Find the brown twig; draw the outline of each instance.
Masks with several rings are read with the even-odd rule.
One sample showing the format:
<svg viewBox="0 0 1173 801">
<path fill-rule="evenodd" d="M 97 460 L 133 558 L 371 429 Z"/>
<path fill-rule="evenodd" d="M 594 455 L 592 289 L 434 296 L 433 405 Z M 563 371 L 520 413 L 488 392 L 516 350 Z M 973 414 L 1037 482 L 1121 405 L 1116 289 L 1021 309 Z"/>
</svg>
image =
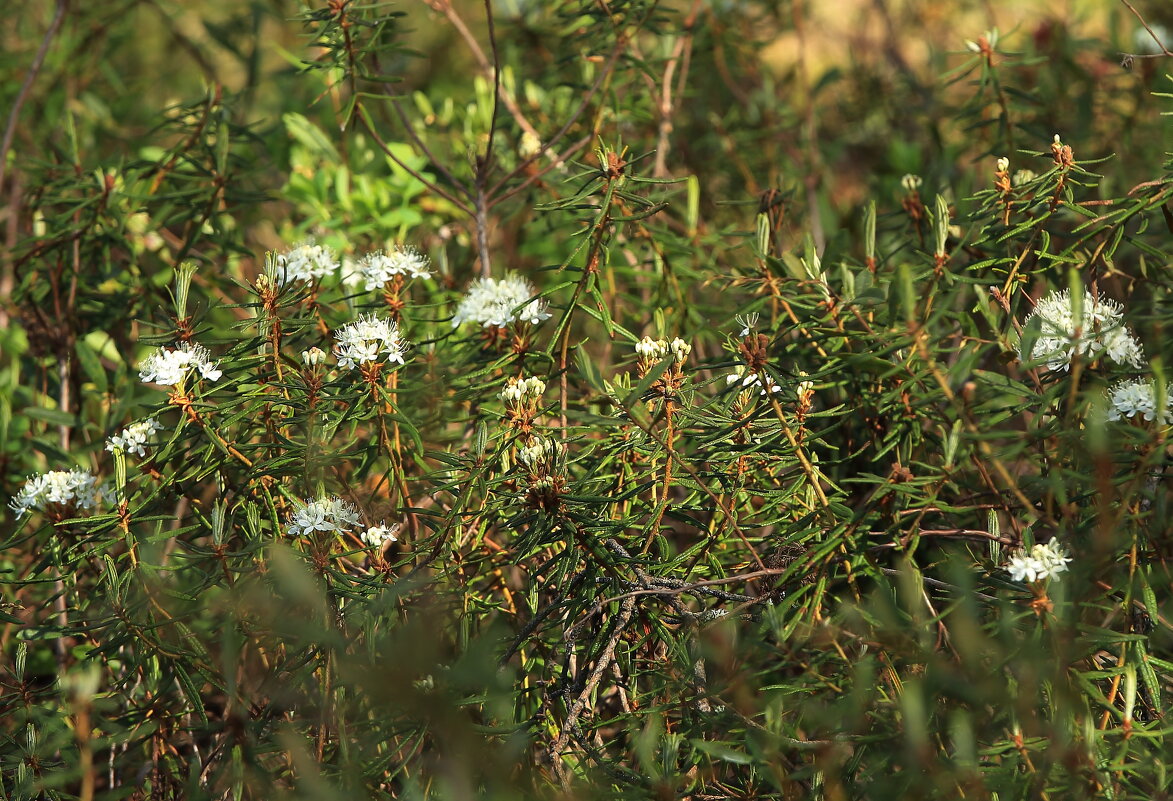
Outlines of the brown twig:
<svg viewBox="0 0 1173 801">
<path fill-rule="evenodd" d="M 37 52 L 9 113 L 3 137 L 0 141 L 0 186 L 3 185 L 6 173 L 7 157 L 15 132 L 15 128 L 22 107 L 26 101 L 30 90 L 43 65 L 49 46 L 59 29 L 68 6 L 68 0 L 57 0 L 54 16 L 42 40 Z"/>
<path fill-rule="evenodd" d="M 7 170 L 8 154 L 12 144 L 20 112 L 42 67 L 50 44 L 60 28 L 69 0 L 58 0 L 54 16 L 41 42 L 33 61 L 10 110 L 0 147 L 0 190 L 4 186 Z M 11 256 L 18 229 L 18 212 L 20 205 L 19 181 L 14 181 L 10 211 L 8 245 L 5 249 L 0 276 L 0 299 L 9 300 L 15 281 L 14 273 L 15 267 Z M 0 328 L 8 327 L 9 315 L 7 307 L 0 306 Z"/>
<path fill-rule="evenodd" d="M 1138 10 L 1127 0 L 1121 0 L 1124 6 L 1133 14 L 1155 42 L 1162 50 L 1162 54 L 1150 54 L 1146 55 L 1128 54 L 1124 55 L 1134 58 L 1139 57 L 1173 57 L 1173 51 L 1170 51 L 1153 30 Z"/>
<path fill-rule="evenodd" d="M 683 23 L 683 32 L 677 39 L 673 52 L 666 65 L 662 80 L 661 97 L 658 109 L 660 117 L 656 155 L 652 174 L 659 179 L 668 176 L 666 161 L 670 145 L 670 136 L 674 128 L 672 118 L 675 102 L 681 92 L 673 96 L 673 82 L 674 74 L 683 59 L 687 59 L 692 47 L 694 26 L 701 7 L 700 0 L 694 0 L 691 10 Z"/>
<path fill-rule="evenodd" d="M 613 660 L 616 647 L 632 617 L 635 607 L 635 598 L 627 598 L 621 605 L 619 613 L 607 642 L 596 660 L 595 665 L 582 690 L 571 705 L 550 752 L 556 771 L 565 784 L 569 778 L 560 760 L 560 756 L 596 688 Z"/>
</svg>

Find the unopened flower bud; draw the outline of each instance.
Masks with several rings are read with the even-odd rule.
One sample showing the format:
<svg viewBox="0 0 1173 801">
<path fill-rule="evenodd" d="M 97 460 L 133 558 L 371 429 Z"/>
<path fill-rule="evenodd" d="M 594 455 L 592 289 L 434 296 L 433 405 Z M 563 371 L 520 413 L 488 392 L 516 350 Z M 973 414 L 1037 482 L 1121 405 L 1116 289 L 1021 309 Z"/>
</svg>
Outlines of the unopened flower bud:
<svg viewBox="0 0 1173 801">
<path fill-rule="evenodd" d="M 635 344 L 635 348 L 637 355 L 648 361 L 656 361 L 665 357 L 669 351 L 669 344 L 664 340 L 653 340 L 649 337 L 645 337 Z"/>
</svg>

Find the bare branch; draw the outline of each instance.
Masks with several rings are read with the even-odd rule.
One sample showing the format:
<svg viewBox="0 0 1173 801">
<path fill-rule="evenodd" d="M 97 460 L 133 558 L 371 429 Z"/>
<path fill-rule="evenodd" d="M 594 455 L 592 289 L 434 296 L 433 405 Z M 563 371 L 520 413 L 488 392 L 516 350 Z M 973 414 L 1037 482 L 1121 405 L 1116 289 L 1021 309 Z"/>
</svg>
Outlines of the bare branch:
<svg viewBox="0 0 1173 801">
<path fill-rule="evenodd" d="M 68 6 L 68 0 L 58 0 L 54 16 L 43 38 L 32 63 L 10 111 L 3 137 L 0 141 L 0 186 L 3 185 L 6 172 L 7 157 L 15 132 L 15 127 L 22 107 L 34 82 L 42 67 L 51 41 L 57 34 Z"/>
</svg>

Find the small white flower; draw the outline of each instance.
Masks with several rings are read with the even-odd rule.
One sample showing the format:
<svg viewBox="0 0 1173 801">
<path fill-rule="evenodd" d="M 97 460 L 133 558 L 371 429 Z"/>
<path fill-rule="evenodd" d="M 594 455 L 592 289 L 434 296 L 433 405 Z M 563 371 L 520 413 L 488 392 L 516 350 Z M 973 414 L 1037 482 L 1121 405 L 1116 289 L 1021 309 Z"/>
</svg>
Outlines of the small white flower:
<svg viewBox="0 0 1173 801">
<path fill-rule="evenodd" d="M 491 278 L 480 278 L 473 282 L 467 293 L 458 306 L 452 322 L 454 329 L 466 322 L 478 323 L 483 327 L 503 328 L 516 321 L 537 325 L 550 317 L 545 301 L 533 298 L 538 292 L 529 281 L 514 272 L 499 280 Z"/>
<path fill-rule="evenodd" d="M 1006 569 L 1014 581 L 1025 581 L 1034 582 L 1041 571 L 1041 566 L 1035 558 L 1025 551 L 1019 551 L 1012 555 L 1009 559 Z"/>
<path fill-rule="evenodd" d="M 911 194 L 919 190 L 923 184 L 923 180 L 920 176 L 913 174 L 905 174 L 900 181 L 905 191 Z"/>
<path fill-rule="evenodd" d="M 292 537 L 306 536 L 318 532 L 349 532 L 358 526 L 359 514 L 356 508 L 346 501 L 336 496 L 332 496 L 313 500 L 307 499 L 302 507 L 298 508 L 290 515 L 285 532 Z"/>
<path fill-rule="evenodd" d="M 672 353 L 674 358 L 677 363 L 683 363 L 692 350 L 692 346 L 679 338 L 674 338 L 668 347 Z"/>
<path fill-rule="evenodd" d="M 146 456 L 146 448 L 152 435 L 163 428 L 153 418 L 148 420 L 132 424 L 119 433 L 110 437 L 107 442 L 105 449 L 112 452 L 117 449 L 137 455 L 141 458 Z"/>
<path fill-rule="evenodd" d="M 797 387 L 797 395 L 800 401 L 814 392 L 814 382 L 810 380 L 801 380 Z"/>
<path fill-rule="evenodd" d="M 1025 322 L 1038 318 L 1040 323 L 1039 333 L 1030 354 L 1020 354 L 1023 360 L 1044 361 L 1050 371 L 1068 370 L 1077 353 L 1092 362 L 1104 353 L 1116 363 L 1139 367 L 1143 359 L 1143 348 L 1124 324 L 1122 307 L 1112 300 L 1099 297 L 1085 290 L 1080 318 L 1075 320 L 1069 290 L 1052 292 L 1038 303 Z"/>
<path fill-rule="evenodd" d="M 27 480 L 23 487 L 10 503 L 18 519 L 33 509 L 44 510 L 51 506 L 59 508 L 63 511 L 71 507 L 79 509 L 89 509 L 95 506 L 97 499 L 97 478 L 85 470 L 73 469 L 68 471 L 53 471 L 35 476 Z"/>
<path fill-rule="evenodd" d="M 370 527 L 360 535 L 360 539 L 371 548 L 380 549 L 386 542 L 396 542 L 398 539 L 397 535 L 401 527 L 401 524 L 395 524 L 389 527 L 384 524 Z"/>
<path fill-rule="evenodd" d="M 743 338 L 748 336 L 753 332 L 757 325 L 759 320 L 759 315 L 756 311 L 744 316 L 739 315 L 735 317 L 735 321 L 743 327 L 738 336 Z"/>
<path fill-rule="evenodd" d="M 316 347 L 311 347 L 301 353 L 301 360 L 304 365 L 309 366 L 318 366 L 324 364 L 326 357 L 325 352 Z"/>
<path fill-rule="evenodd" d="M 428 267 L 430 261 L 413 248 L 398 246 L 390 252 L 376 251 L 368 254 L 359 261 L 358 268 L 368 291 L 380 289 L 397 275 L 412 278 L 428 278 L 432 275 Z"/>
<path fill-rule="evenodd" d="M 310 282 L 327 276 L 340 269 L 341 265 L 334 251 L 327 246 L 317 244 L 311 240 L 296 246 L 285 253 L 277 256 L 276 260 L 278 269 L 277 278 L 278 283 L 283 285 L 293 281 Z"/>
<path fill-rule="evenodd" d="M 159 348 L 146 359 L 140 367 L 140 379 L 145 383 L 174 386 L 181 385 L 194 369 L 202 378 L 211 381 L 217 381 L 222 375 L 217 363 L 212 363 L 209 351 L 204 346 L 184 341 L 176 349 Z"/>
<path fill-rule="evenodd" d="M 1109 407 L 1108 412 L 1108 419 L 1113 421 L 1140 415 L 1147 421 L 1152 421 L 1158 417 L 1155 383 L 1151 380 L 1133 379 L 1117 383 L 1108 392 Z M 1165 397 L 1165 408 L 1159 415 L 1161 423 L 1167 425 L 1173 423 L 1173 397 Z"/>
<path fill-rule="evenodd" d="M 1066 550 L 1053 536 L 1046 545 L 1036 543 L 1030 550 L 1020 549 L 1010 556 L 1006 568 L 1013 580 L 1033 582 L 1051 578 L 1058 580 L 1059 574 L 1067 570 L 1067 563 L 1073 561 Z"/>
<path fill-rule="evenodd" d="M 334 350 L 340 369 L 346 369 L 366 363 L 370 363 L 383 360 L 403 364 L 407 343 L 400 335 L 397 324 L 393 321 L 371 315 L 367 315 L 341 328 L 335 333 L 336 343 Z"/>
<path fill-rule="evenodd" d="M 760 395 L 764 396 L 768 394 L 781 391 L 781 387 L 775 383 L 771 377 L 767 375 L 747 372 L 745 366 L 741 365 L 735 367 L 732 373 L 726 376 L 727 385 L 738 384 L 740 389 L 747 390 L 756 387 L 760 390 Z"/>
<path fill-rule="evenodd" d="M 998 158 L 996 163 L 997 171 L 1003 173 L 1008 171 L 1009 167 L 1009 159 L 1005 157 Z"/>
</svg>

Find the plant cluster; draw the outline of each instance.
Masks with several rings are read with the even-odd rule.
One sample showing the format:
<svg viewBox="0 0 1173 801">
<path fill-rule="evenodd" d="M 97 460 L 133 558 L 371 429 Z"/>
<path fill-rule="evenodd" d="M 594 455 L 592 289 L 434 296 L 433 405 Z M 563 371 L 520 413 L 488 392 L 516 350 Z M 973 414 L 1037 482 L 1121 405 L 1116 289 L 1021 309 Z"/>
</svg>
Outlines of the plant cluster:
<svg viewBox="0 0 1173 801">
<path fill-rule="evenodd" d="M 244 115 L 251 91 L 176 108 L 138 159 L 91 168 L 77 141 L 26 173 L 5 274 L 13 283 L 0 377 L 0 458 L 8 494 L 0 606 L 0 798 L 1156 798 L 1169 794 L 1167 700 L 1173 688 L 1168 460 L 1173 408 L 1164 368 L 1173 295 L 1173 166 L 1130 180 L 1134 160 L 1087 159 L 1051 131 L 1011 83 L 1045 69 L 994 32 L 953 43 L 951 88 L 935 101 L 948 146 L 911 164 L 896 146 L 864 196 L 843 200 L 803 174 L 769 174 L 772 114 L 834 118 L 837 106 L 807 95 L 776 111 L 743 31 L 801 23 L 755 3 L 521 2 L 474 34 L 462 3 L 435 1 L 431 20 L 465 41 L 476 74 L 466 103 L 431 85 L 405 94 L 394 75 L 411 73 L 405 18 L 397 9 L 332 0 L 299 19 L 312 38 L 298 62 L 306 106 L 267 131 Z M 850 139 L 821 142 L 812 126 L 796 147 L 814 169 Z M 697 122 L 732 67 L 753 86 Z M 558 51 L 529 54 L 498 26 L 523 38 L 559 34 Z"/>
</svg>

